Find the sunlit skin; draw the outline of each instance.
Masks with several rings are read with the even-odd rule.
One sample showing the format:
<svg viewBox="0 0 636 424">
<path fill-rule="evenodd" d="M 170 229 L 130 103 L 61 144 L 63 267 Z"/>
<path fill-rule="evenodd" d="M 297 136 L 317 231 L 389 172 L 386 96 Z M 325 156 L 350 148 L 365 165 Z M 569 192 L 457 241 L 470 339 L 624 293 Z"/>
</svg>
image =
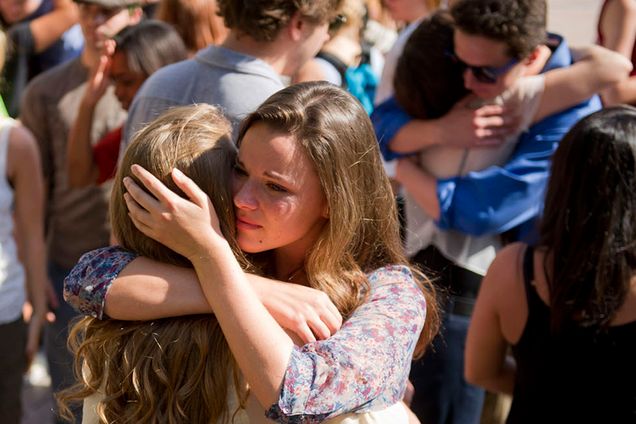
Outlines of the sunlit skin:
<svg viewBox="0 0 636 424">
<path fill-rule="evenodd" d="M 110 77 L 114 86 L 114 91 L 123 109 L 128 110 L 131 103 L 135 95 L 147 77 L 146 74 L 134 72 L 129 69 L 125 53 L 121 52 L 117 52 L 113 56 L 111 60 Z"/>
<path fill-rule="evenodd" d="M 274 250 L 277 274 L 279 278 L 288 278 L 303 265 L 305 255 L 309 248 L 314 245 L 327 219 L 328 213 L 327 203 L 314 167 L 302 148 L 293 137 L 283 132 L 273 131 L 265 123 L 255 123 L 247 132 L 241 143 L 234 178 L 234 202 L 237 217 L 236 226 L 238 243 L 242 250 L 252 253 Z"/>
<path fill-rule="evenodd" d="M 456 56 L 465 63 L 472 66 L 478 66 L 501 67 L 506 65 L 512 59 L 507 52 L 507 47 L 504 42 L 495 41 L 491 39 L 476 35 L 470 35 L 465 33 L 460 30 L 455 30 L 454 37 L 454 48 Z M 523 75 L 525 70 L 525 60 L 521 60 L 519 63 L 513 66 L 506 72 L 500 76 L 495 83 L 491 84 L 478 81 L 469 68 L 464 71 L 464 83 L 466 88 L 482 99 L 491 99 L 501 94 L 515 83 L 517 79 Z"/>
<path fill-rule="evenodd" d="M 305 20 L 306 25 L 303 28 L 305 32 L 304 35 L 305 38 L 302 46 L 296 50 L 298 56 L 294 62 L 296 66 L 300 66 L 316 55 L 320 50 L 324 44 L 328 41 L 330 37 L 328 29 L 330 23 L 314 24 Z M 298 70 L 296 68 L 292 74 Z"/>
<path fill-rule="evenodd" d="M 79 21 L 85 39 L 85 43 L 92 46 L 96 49 L 101 50 L 105 42 L 110 39 L 130 23 L 130 11 L 126 8 L 108 8 L 95 4 L 79 3 Z"/>
<path fill-rule="evenodd" d="M 397 21 L 410 23 L 430 13 L 426 5 L 426 0 L 382 0 L 383 4 L 389 12 L 392 18 Z"/>
</svg>

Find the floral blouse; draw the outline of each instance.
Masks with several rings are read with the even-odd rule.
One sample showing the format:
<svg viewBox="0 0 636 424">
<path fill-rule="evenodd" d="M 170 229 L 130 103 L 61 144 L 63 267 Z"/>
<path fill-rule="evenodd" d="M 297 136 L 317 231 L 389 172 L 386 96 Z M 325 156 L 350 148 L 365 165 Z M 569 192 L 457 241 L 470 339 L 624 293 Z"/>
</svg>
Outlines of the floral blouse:
<svg viewBox="0 0 636 424">
<path fill-rule="evenodd" d="M 317 423 L 342 414 L 352 412 L 362 413 L 386 408 L 400 401 L 404 393 L 414 349 L 423 326 L 426 314 L 425 298 L 406 266 L 387 266 L 368 274 L 371 290 L 366 302 L 360 306 L 331 338 L 294 348 L 287 368 L 278 402 L 267 411 L 267 417 L 282 423 Z M 104 300 L 109 287 L 121 270 L 135 258 L 135 254 L 118 247 L 108 247 L 85 253 L 65 280 L 64 291 L 65 300 L 82 314 L 103 318 Z"/>
</svg>

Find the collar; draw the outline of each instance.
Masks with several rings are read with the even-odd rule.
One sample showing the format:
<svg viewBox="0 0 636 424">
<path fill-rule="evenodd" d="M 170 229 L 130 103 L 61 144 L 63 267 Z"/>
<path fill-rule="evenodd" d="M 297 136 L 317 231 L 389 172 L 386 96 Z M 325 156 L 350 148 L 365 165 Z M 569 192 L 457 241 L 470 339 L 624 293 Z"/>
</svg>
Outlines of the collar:
<svg viewBox="0 0 636 424">
<path fill-rule="evenodd" d="M 572 64 L 572 58 L 567 41 L 562 36 L 548 32 L 548 39 L 546 44 L 551 48 L 552 54 L 548 60 L 542 71 L 542 73 L 558 68 L 566 67 Z"/>
</svg>

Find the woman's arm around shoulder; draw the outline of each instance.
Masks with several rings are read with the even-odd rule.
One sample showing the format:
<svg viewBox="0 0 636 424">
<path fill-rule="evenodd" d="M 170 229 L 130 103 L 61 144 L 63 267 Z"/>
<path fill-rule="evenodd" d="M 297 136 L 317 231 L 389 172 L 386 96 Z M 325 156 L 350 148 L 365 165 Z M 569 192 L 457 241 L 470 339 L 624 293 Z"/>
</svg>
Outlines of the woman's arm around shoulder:
<svg viewBox="0 0 636 424">
<path fill-rule="evenodd" d="M 416 343 L 423 327 L 426 314 L 426 301 L 408 266 L 389 266 L 377 270 L 369 275 L 370 291 L 366 300 L 343 325 L 341 329 L 329 339 L 294 348 L 283 382 L 279 400 L 268 412 L 270 418 L 286 423 L 293 416 L 303 416 L 310 422 L 318 422 L 323 419 L 354 411 L 361 412 L 388 407 L 402 399 Z"/>
<path fill-rule="evenodd" d="M 519 286 L 522 282 L 521 259 L 526 245 L 515 243 L 501 250 L 495 258 L 482 282 L 471 321 L 467 337 L 465 359 L 465 377 L 468 382 L 485 388 L 494 392 L 512 393 L 514 385 L 515 365 L 506 355 L 510 343 L 505 335 L 504 322 L 511 319 L 510 312 L 523 306 L 518 303 L 526 304 L 523 296 L 519 299 Z"/>
<path fill-rule="evenodd" d="M 620 54 L 600 46 L 590 45 L 571 49 L 574 61 L 571 66 L 552 70 L 545 73 L 545 85 L 542 97 L 533 121 L 537 122 L 552 114 L 576 105 L 595 94 L 627 79 L 632 68 L 631 62 Z"/>
</svg>

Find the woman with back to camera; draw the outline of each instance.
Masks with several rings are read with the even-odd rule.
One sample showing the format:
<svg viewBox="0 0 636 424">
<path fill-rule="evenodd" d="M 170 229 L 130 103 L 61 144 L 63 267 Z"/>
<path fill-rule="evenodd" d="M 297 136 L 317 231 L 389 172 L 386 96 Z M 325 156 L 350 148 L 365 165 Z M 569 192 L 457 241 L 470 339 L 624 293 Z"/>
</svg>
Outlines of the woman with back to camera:
<svg viewBox="0 0 636 424">
<path fill-rule="evenodd" d="M 627 423 L 636 421 L 636 390 L 634 385 L 636 345 L 636 108 L 625 106 L 603 109 L 583 119 L 562 140 L 553 158 L 538 244 L 532 247 L 517 242 L 500 251 L 483 281 L 476 304 L 467 340 L 466 375 L 468 380 L 491 390 L 513 394 L 513 402 L 507 423 L 562 422 L 600 422 Z M 512 347 L 513 359 L 506 356 L 508 347 Z"/>
<path fill-rule="evenodd" d="M 108 314 L 122 318 L 135 319 L 214 311 L 249 388 L 269 417 L 283 423 L 293 419 L 316 422 L 350 413 L 358 416 L 379 411 L 389 414 L 380 419 L 406 422 L 407 418 L 401 402 L 413 352 L 419 353 L 437 329 L 437 312 L 430 282 L 411 271 L 402 255 L 391 189 L 382 168 L 373 129 L 363 108 L 347 93 L 326 83 L 308 83 L 291 86 L 275 94 L 244 121 L 239 137 L 239 152 L 234 179 L 234 201 L 238 244 L 264 275 L 280 280 L 317 288 L 328 294 L 346 320 L 339 332 L 328 339 L 315 342 L 315 335 L 324 339 L 331 331 L 322 322 L 306 328 L 305 346 L 295 346 L 291 338 L 283 331 L 263 307 L 225 242 L 213 228 L 217 221 L 206 196 L 178 171 L 172 172 L 176 184 L 192 201 L 179 198 L 140 167 L 133 167 L 133 174 L 152 192 L 152 197 L 126 178 L 126 197 L 133 220 L 141 231 L 191 260 L 202 282 L 201 287 L 192 275 L 170 267 L 169 272 L 157 272 L 156 263 L 129 255 L 129 260 L 109 276 L 91 271 L 90 256 L 83 259 L 67 282 L 67 296 L 77 304 L 87 301 L 95 307 L 94 288 L 99 288 L 101 299 L 108 288 Z M 130 304 L 138 305 L 135 311 L 126 310 Z M 166 297 L 166 289 L 174 294 Z"/>
</svg>

